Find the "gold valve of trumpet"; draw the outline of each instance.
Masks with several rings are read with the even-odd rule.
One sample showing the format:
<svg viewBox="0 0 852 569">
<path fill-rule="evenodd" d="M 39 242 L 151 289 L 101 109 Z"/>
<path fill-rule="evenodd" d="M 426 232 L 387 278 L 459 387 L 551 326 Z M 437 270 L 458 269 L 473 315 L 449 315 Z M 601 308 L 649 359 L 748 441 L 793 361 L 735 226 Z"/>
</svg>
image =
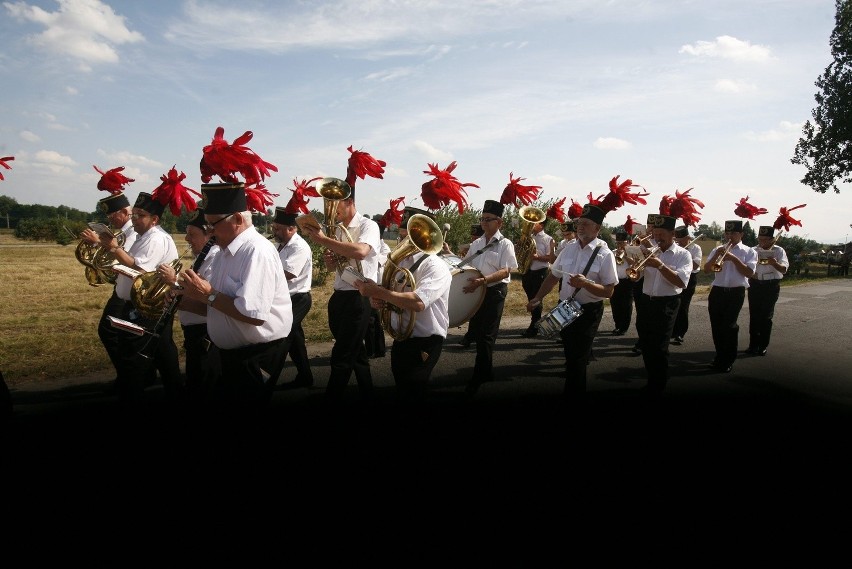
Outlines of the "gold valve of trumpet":
<svg viewBox="0 0 852 569">
<path fill-rule="evenodd" d="M 635 265 L 627 268 L 626 271 L 628 278 L 635 281 L 639 279 L 641 272 L 648 260 L 657 255 L 660 251 L 660 247 L 657 246 L 651 249 L 650 253 Z"/>
<path fill-rule="evenodd" d="M 625 261 L 625 250 L 623 249 L 619 249 L 614 253 L 615 258 L 615 262 L 620 265 L 624 263 Z"/>
<path fill-rule="evenodd" d="M 722 270 L 727 253 L 729 252 L 733 245 L 732 241 L 729 240 L 722 252 L 715 257 L 712 267 L 713 272 L 719 272 Z"/>
</svg>

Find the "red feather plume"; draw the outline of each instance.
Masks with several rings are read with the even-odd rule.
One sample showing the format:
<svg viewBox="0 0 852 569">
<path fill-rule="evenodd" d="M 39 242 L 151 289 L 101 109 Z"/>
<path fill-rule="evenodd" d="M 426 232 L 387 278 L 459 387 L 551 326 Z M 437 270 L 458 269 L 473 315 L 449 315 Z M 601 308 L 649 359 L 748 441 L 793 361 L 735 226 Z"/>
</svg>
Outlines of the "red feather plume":
<svg viewBox="0 0 852 569">
<path fill-rule="evenodd" d="M 521 207 L 521 205 L 528 205 L 538 198 L 538 193 L 542 186 L 533 186 L 523 185 L 518 182 L 525 179 L 520 177 L 514 179 L 511 171 L 509 177 L 509 182 L 504 189 L 499 201 L 503 205 L 513 204 L 517 207 Z"/>
<path fill-rule="evenodd" d="M 8 157 L 4 157 L 0 158 L 0 164 L 4 169 L 11 170 L 11 166 L 9 166 L 7 162 L 12 161 L 15 159 L 13 156 L 6 156 Z M 4 180 L 4 177 L 1 171 L 0 173 L 0 180 Z"/>
<path fill-rule="evenodd" d="M 741 198 L 739 202 L 735 204 L 736 207 L 734 211 L 735 215 L 744 218 L 754 220 L 754 216 L 764 214 L 768 211 L 764 208 L 760 208 L 748 203 L 748 196 Z"/>
<path fill-rule="evenodd" d="M 457 203 L 459 214 L 463 213 L 467 205 L 465 187 L 471 187 L 480 188 L 476 183 L 460 183 L 451 173 L 457 166 L 457 162 L 453 161 L 442 171 L 437 164 L 428 164 L 430 169 L 422 172 L 426 174 L 431 174 L 434 178 L 421 185 L 421 196 L 425 205 L 430 209 L 437 209 L 452 202 Z"/>
<path fill-rule="evenodd" d="M 190 196 L 190 192 L 201 198 L 201 194 L 195 190 L 183 186 L 182 182 L 187 176 L 182 172 L 178 173 L 174 165 L 168 172 L 160 177 L 162 183 L 152 191 L 152 197 L 164 205 L 168 205 L 172 214 L 179 217 L 181 211 L 181 207 L 185 205 L 188 212 L 196 210 L 197 206 L 195 199 Z"/>
<path fill-rule="evenodd" d="M 566 199 L 567 198 L 563 198 L 553 203 L 547 210 L 546 215 L 548 218 L 555 219 L 560 223 L 564 223 L 566 214 L 564 210 L 563 205 Z"/>
<path fill-rule="evenodd" d="M 619 174 L 610 180 L 609 185 L 610 191 L 598 205 L 604 212 L 610 212 L 623 206 L 625 203 L 646 205 L 646 201 L 642 197 L 649 195 L 647 192 L 629 192 L 630 188 L 638 187 L 641 188 L 638 184 L 634 184 L 631 179 L 627 179 L 620 183 L 618 183 Z"/>
<path fill-rule="evenodd" d="M 136 181 L 121 174 L 125 167 L 117 167 L 104 172 L 97 167 L 93 165 L 94 169 L 101 174 L 101 178 L 97 184 L 98 190 L 106 191 L 112 194 L 117 194 L 123 192 L 125 184 Z"/>
<path fill-rule="evenodd" d="M 573 220 L 579 217 L 582 215 L 583 209 L 583 205 L 576 202 L 571 198 L 571 204 L 568 209 L 567 212 L 568 217 Z M 591 199 L 591 192 L 588 197 Z"/>
<path fill-rule="evenodd" d="M 789 214 L 790 211 L 807 206 L 805 204 L 800 204 L 800 205 L 790 208 L 781 207 L 779 216 L 774 223 L 773 226 L 776 230 L 784 227 L 785 231 L 789 231 L 791 225 L 802 226 L 800 221 L 792 218 Z"/>
<path fill-rule="evenodd" d="M 667 211 L 663 212 L 663 205 L 661 201 L 661 214 L 681 219 L 686 226 L 695 226 L 700 220 L 700 212 L 697 210 L 704 207 L 704 203 L 688 194 L 694 188 L 690 188 L 682 193 L 676 189 L 675 197 L 671 198 L 665 195 L 663 199 L 669 198 L 667 205 Z"/>
<path fill-rule="evenodd" d="M 624 230 L 627 234 L 632 236 L 634 232 L 634 225 L 638 222 L 628 215 L 626 220 L 623 225 Z"/>
<path fill-rule="evenodd" d="M 262 183 L 257 183 L 252 187 L 246 186 L 245 189 L 247 205 L 250 211 L 263 214 L 267 213 L 268 207 L 273 205 L 274 201 L 273 198 L 280 195 L 270 193 Z"/>
<path fill-rule="evenodd" d="M 224 183 L 240 183 L 237 174 L 242 174 L 246 186 L 258 184 L 270 175 L 270 171 L 278 172 L 277 167 L 265 161 L 245 145 L 253 138 L 253 131 L 247 131 L 230 145 L 224 138 L 224 129 L 220 126 L 216 130 L 211 143 L 203 148 L 203 153 L 200 163 L 201 178 L 203 183 L 209 183 L 213 176 L 218 176 Z"/>
<path fill-rule="evenodd" d="M 401 224 L 404 207 L 405 196 L 399 198 L 390 200 L 389 207 L 383 215 L 379 224 L 385 227 L 389 227 L 394 224 L 398 226 Z"/>
<path fill-rule="evenodd" d="M 293 179 L 294 185 L 293 194 L 284 209 L 285 213 L 292 214 L 296 214 L 300 213 L 307 214 L 311 214 L 307 206 L 308 202 L 307 197 L 320 197 L 318 191 L 311 184 L 316 181 L 322 179 L 322 177 L 315 177 L 314 179 L 298 181 L 298 179 Z"/>
<path fill-rule="evenodd" d="M 376 159 L 366 152 L 358 151 L 353 150 L 353 146 L 349 146 L 348 150 L 351 154 L 348 160 L 347 173 L 345 181 L 354 189 L 357 178 L 365 179 L 366 175 L 374 178 L 383 179 L 384 168 L 387 162 Z"/>
</svg>

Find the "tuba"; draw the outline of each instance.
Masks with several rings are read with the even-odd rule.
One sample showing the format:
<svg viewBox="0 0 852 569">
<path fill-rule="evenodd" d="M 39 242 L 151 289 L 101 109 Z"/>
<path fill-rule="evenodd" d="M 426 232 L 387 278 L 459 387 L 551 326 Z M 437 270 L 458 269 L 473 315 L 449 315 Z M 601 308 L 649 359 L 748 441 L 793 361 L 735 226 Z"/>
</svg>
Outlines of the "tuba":
<svg viewBox="0 0 852 569">
<path fill-rule="evenodd" d="M 75 250 L 75 256 L 79 262 L 85 266 L 85 275 L 89 285 L 95 287 L 107 284 L 115 284 L 116 276 L 112 268 L 118 262 L 114 254 L 105 249 L 99 244 L 93 245 L 81 239 Z M 125 242 L 125 235 L 120 229 L 113 231 L 113 235 L 117 241 L 120 248 Z"/>
<path fill-rule="evenodd" d="M 427 255 L 435 254 L 442 250 L 444 240 L 440 229 L 436 223 L 426 215 L 420 214 L 413 214 L 407 222 L 408 235 L 388 254 L 386 263 L 383 270 L 381 285 L 388 290 L 399 292 L 414 290 L 416 286 L 416 281 L 410 270 L 398 266 L 401 261 L 419 251 Z M 405 311 L 386 301 L 380 312 L 381 324 L 384 330 L 396 340 L 405 340 L 410 336 L 413 330 L 417 314 L 413 311 Z M 397 326 L 393 327 L 392 318 L 392 313 L 398 313 Z"/>
<path fill-rule="evenodd" d="M 518 264 L 518 273 L 524 274 L 528 271 L 532 261 L 532 258 L 536 251 L 536 244 L 535 240 L 531 235 L 532 228 L 535 223 L 541 223 L 546 219 L 546 215 L 544 211 L 538 208 L 531 206 L 523 206 L 518 211 L 519 216 L 523 223 L 521 236 L 516 249 L 516 256 Z"/>
<path fill-rule="evenodd" d="M 131 301 L 135 309 L 144 317 L 150 320 L 156 320 L 160 318 L 166 308 L 166 295 L 175 283 L 165 282 L 156 270 L 144 272 L 134 278 L 131 289 Z M 176 275 L 182 270 L 182 264 L 180 259 L 191 251 L 191 246 L 179 257 L 170 263 Z"/>
<path fill-rule="evenodd" d="M 338 204 L 342 200 L 349 199 L 352 193 L 350 185 L 344 180 L 331 177 L 325 177 L 319 183 L 317 192 L 323 197 L 324 211 L 324 227 L 326 235 L 333 239 L 350 243 L 354 241 L 348 230 L 343 224 L 336 222 Z M 345 266 L 349 264 L 349 258 L 334 253 L 338 275 L 342 274 Z M 356 260 L 358 273 L 362 273 L 361 262 Z M 340 229 L 344 239 L 338 239 L 336 229 Z"/>
</svg>

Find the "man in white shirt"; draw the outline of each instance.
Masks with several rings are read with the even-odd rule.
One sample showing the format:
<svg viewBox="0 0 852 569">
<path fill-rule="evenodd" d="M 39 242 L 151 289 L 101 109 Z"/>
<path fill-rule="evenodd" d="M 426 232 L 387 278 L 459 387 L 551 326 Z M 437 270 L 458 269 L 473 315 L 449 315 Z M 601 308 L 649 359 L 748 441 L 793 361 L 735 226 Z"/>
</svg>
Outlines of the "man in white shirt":
<svg viewBox="0 0 852 569">
<path fill-rule="evenodd" d="M 648 381 L 645 392 L 650 395 L 657 395 L 663 391 L 669 379 L 669 343 L 680 303 L 681 292 L 688 283 L 692 267 L 692 257 L 687 251 L 674 243 L 675 217 L 661 214 L 653 218 L 649 217 L 649 223 L 658 251 L 646 259 L 643 283 L 643 310 L 637 314 L 636 326 Z"/>
<path fill-rule="evenodd" d="M 284 366 L 293 318 L 289 289 L 275 246 L 254 228 L 243 183 L 203 184 L 201 188 L 205 206 L 205 218 L 210 236 L 215 238 L 220 250 L 214 260 L 209 281 L 191 269 L 184 272 L 184 296 L 193 301 L 185 307 L 207 315 L 208 334 L 221 353 L 222 373 L 218 394 L 224 410 L 250 414 L 267 405 L 271 399 L 274 386 Z"/>
<path fill-rule="evenodd" d="M 598 237 L 606 212 L 596 205 L 588 204 L 583 208 L 583 212 L 575 221 L 576 239 L 563 249 L 552 266 L 540 289 L 527 304 L 527 310 L 531 312 L 553 288 L 561 280 L 560 300 L 568 300 L 572 298 L 582 306 L 582 313 L 572 322 L 560 331 L 566 363 L 564 395 L 568 401 L 577 402 L 585 396 L 587 381 L 587 367 L 595 337 L 603 314 L 603 300 L 611 297 L 618 280 L 614 255 L 605 242 Z"/>
<path fill-rule="evenodd" d="M 633 308 L 633 281 L 627 276 L 627 270 L 630 265 L 625 252 L 629 236 L 627 232 L 623 230 L 615 231 L 616 250 L 614 252 L 618 278 L 618 282 L 610 299 L 611 312 L 615 327 L 611 334 L 618 336 L 623 335 L 629 328 L 632 320 Z"/>
<path fill-rule="evenodd" d="M 287 282 L 292 305 L 293 321 L 289 339 L 289 355 L 296 369 L 296 375 L 293 381 L 285 385 L 289 387 L 313 387 L 314 380 L 306 347 L 305 335 L 302 322 L 309 312 L 312 305 L 311 291 L 313 270 L 313 258 L 310 246 L 298 233 L 296 221 L 298 214 L 294 212 L 288 212 L 287 208 L 277 207 L 272 225 L 272 232 L 278 244 L 277 248 Z"/>
<path fill-rule="evenodd" d="M 692 298 L 696 289 L 698 274 L 700 272 L 703 253 L 700 246 L 690 238 L 688 227 L 684 226 L 680 226 L 675 229 L 675 242 L 680 246 L 686 249 L 690 253 L 692 260 L 692 269 L 688 285 L 681 294 L 681 302 L 675 322 L 674 328 L 672 332 L 672 344 L 681 346 L 689 327 L 689 310 Z"/>
<path fill-rule="evenodd" d="M 737 320 L 745 298 L 745 291 L 748 286 L 748 279 L 753 276 L 757 265 L 757 254 L 753 249 L 742 244 L 743 230 L 742 220 L 730 220 L 725 222 L 724 235 L 726 242 L 711 253 L 703 268 L 706 273 L 715 273 L 708 299 L 708 310 L 716 355 L 710 365 L 712 369 L 726 373 L 730 373 L 737 356 L 739 327 Z"/>
<path fill-rule="evenodd" d="M 773 237 L 775 229 L 773 226 L 760 226 L 758 234 L 758 246 L 753 248 L 758 258 L 754 274 L 748 281 L 749 321 L 749 331 L 750 339 L 746 354 L 766 356 L 771 334 L 775 305 L 779 297 L 780 291 L 780 283 L 789 268 L 789 262 L 785 250 L 775 243 L 777 239 Z"/>
<path fill-rule="evenodd" d="M 435 254 L 426 255 L 422 252 L 416 252 L 399 261 L 398 266 L 411 271 L 414 282 L 414 290 L 409 287 L 390 290 L 370 281 L 357 282 L 356 286 L 362 295 L 370 298 L 372 306 L 388 316 L 388 324 L 395 337 L 391 349 L 391 367 L 400 403 L 407 405 L 422 405 L 425 401 L 432 372 L 440 357 L 449 326 L 448 302 L 452 279 L 449 265 Z M 412 208 L 409 217 L 415 213 L 426 215 L 434 221 L 433 214 Z M 410 336 L 402 337 L 411 324 L 412 317 L 414 321 Z M 401 311 L 386 309 L 386 302 L 396 307 Z"/>
<path fill-rule="evenodd" d="M 547 274 L 555 251 L 555 240 L 545 232 L 546 217 L 543 221 L 534 223 L 532 228 L 531 235 L 535 243 L 535 250 L 533 251 L 529 268 L 522 276 L 522 286 L 527 296 L 528 300 L 534 296 L 539 289 Z M 542 309 L 540 304 L 531 313 L 531 318 L 528 328 L 522 333 L 522 337 L 531 338 L 537 336 L 538 330 L 535 325 L 541 317 Z"/>
<path fill-rule="evenodd" d="M 327 399 L 338 402 L 343 396 L 350 378 L 354 371 L 361 399 L 366 401 L 373 398 L 373 385 L 369 360 L 364 342 L 371 312 L 369 298 L 361 296 L 356 287 L 341 277 L 346 266 L 356 269 L 360 263 L 362 277 L 377 274 L 380 233 L 378 224 L 358 212 L 355 202 L 354 191 L 345 181 L 339 180 L 340 185 L 347 184 L 342 191 L 350 197 L 337 201 L 335 237 L 327 236 L 320 227 L 308 226 L 303 228 L 308 238 L 313 242 L 326 248 L 324 260 L 328 269 L 337 272 L 334 283 L 334 291 L 328 303 L 328 318 L 330 330 L 335 340 L 330 357 L 331 372 L 326 390 Z M 352 239 L 351 243 L 344 235 L 343 227 L 347 230 Z"/>
<path fill-rule="evenodd" d="M 116 391 L 121 403 L 132 409 L 140 409 L 144 390 L 157 369 L 160 373 L 166 398 L 172 404 L 182 403 L 184 396 L 184 382 L 180 370 L 177 348 L 172 335 L 173 315 L 162 315 L 162 319 L 148 315 L 133 304 L 131 292 L 135 279 L 118 273 L 115 290 L 117 295 L 125 303 L 119 318 L 129 321 L 153 333 L 159 326 L 158 337 L 150 345 L 148 334 L 141 336 L 121 330 L 118 338 L 119 364 L 117 368 Z M 118 263 L 141 273 L 154 272 L 161 264 L 171 263 L 179 257 L 173 238 L 159 224 L 165 206 L 147 193 L 141 191 L 131 211 L 132 224 L 137 236 L 128 250 L 119 245 L 114 236 L 105 234 L 100 236 L 102 246 L 114 254 Z M 143 354 L 142 350 L 147 345 L 152 346 L 152 353 Z"/>
<path fill-rule="evenodd" d="M 482 236 L 471 244 L 468 256 L 470 263 L 483 276 L 471 278 L 468 284 L 461 289 L 466 294 L 472 294 L 480 287 L 486 287 L 486 294 L 479 308 L 470 321 L 469 328 L 472 338 L 476 343 L 476 355 L 473 373 L 466 387 L 467 396 L 473 396 L 483 382 L 493 381 L 493 349 L 499 330 L 511 273 L 518 265 L 512 241 L 504 237 L 500 231 L 504 205 L 495 200 L 485 200 L 480 222 L 484 232 Z"/>
</svg>

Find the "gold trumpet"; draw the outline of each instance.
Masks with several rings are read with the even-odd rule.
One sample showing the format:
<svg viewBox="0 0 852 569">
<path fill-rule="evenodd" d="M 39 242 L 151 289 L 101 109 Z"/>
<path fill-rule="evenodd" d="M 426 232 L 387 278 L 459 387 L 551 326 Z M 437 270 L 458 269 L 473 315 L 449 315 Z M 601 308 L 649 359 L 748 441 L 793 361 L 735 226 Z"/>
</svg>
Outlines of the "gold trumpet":
<svg viewBox="0 0 852 569">
<path fill-rule="evenodd" d="M 620 265 L 624 263 L 625 261 L 625 250 L 623 249 L 618 249 L 615 253 L 615 262 Z"/>
<path fill-rule="evenodd" d="M 764 257 L 759 257 L 758 264 L 764 265 L 768 265 L 772 256 L 768 256 Z M 783 233 L 783 230 L 774 238 L 769 247 L 766 251 L 769 251 L 776 243 Z"/>
<path fill-rule="evenodd" d="M 541 223 L 546 219 L 546 215 L 544 211 L 538 208 L 531 206 L 523 206 L 518 211 L 519 217 L 523 223 L 521 236 L 516 249 L 516 257 L 518 264 L 517 273 L 524 274 L 528 271 L 532 261 L 532 258 L 536 251 L 536 244 L 535 240 L 531 235 L 532 228 L 535 223 Z"/>
<path fill-rule="evenodd" d="M 156 269 L 154 271 L 144 272 L 134 278 L 131 289 L 131 301 L 135 309 L 145 318 L 152 320 L 160 318 L 166 308 L 166 296 L 169 290 L 178 283 L 165 282 Z M 182 264 L 180 259 L 192 251 L 190 246 L 177 258 L 170 263 L 176 275 L 176 279 L 182 268 Z"/>
<path fill-rule="evenodd" d="M 725 257 L 732 247 L 733 243 L 730 239 L 725 247 L 723 251 L 715 257 L 714 262 L 711 269 L 715 272 L 719 272 L 722 270 L 725 258 Z"/>
<path fill-rule="evenodd" d="M 343 224 L 336 221 L 339 202 L 351 198 L 352 190 L 349 184 L 344 180 L 327 176 L 319 182 L 317 191 L 323 197 L 324 211 L 324 225 L 326 234 L 331 238 L 343 242 L 355 242 L 348 230 Z M 333 253 L 336 264 L 337 275 L 342 275 L 344 269 L 349 263 L 350 259 L 337 253 Z M 358 273 L 363 273 L 360 261 L 356 261 Z M 338 228 L 344 239 L 338 238 L 337 232 Z"/>
<path fill-rule="evenodd" d="M 388 254 L 382 277 L 382 286 L 389 290 L 397 292 L 410 291 L 416 289 L 416 281 L 411 271 L 398 265 L 401 261 L 419 251 L 427 255 L 435 254 L 442 250 L 444 240 L 440 229 L 436 223 L 426 215 L 420 214 L 413 214 L 407 222 L 407 236 Z M 411 335 L 416 319 L 416 312 L 410 310 L 406 311 L 386 301 L 380 312 L 381 324 L 384 330 L 396 340 L 405 340 Z M 392 313 L 398 314 L 396 327 L 392 324 Z"/>
<path fill-rule="evenodd" d="M 656 246 L 651 249 L 650 253 L 645 257 L 637 264 L 626 269 L 626 274 L 630 279 L 635 281 L 638 280 L 641 271 L 648 260 L 656 256 L 660 251 L 660 246 Z"/>
</svg>

